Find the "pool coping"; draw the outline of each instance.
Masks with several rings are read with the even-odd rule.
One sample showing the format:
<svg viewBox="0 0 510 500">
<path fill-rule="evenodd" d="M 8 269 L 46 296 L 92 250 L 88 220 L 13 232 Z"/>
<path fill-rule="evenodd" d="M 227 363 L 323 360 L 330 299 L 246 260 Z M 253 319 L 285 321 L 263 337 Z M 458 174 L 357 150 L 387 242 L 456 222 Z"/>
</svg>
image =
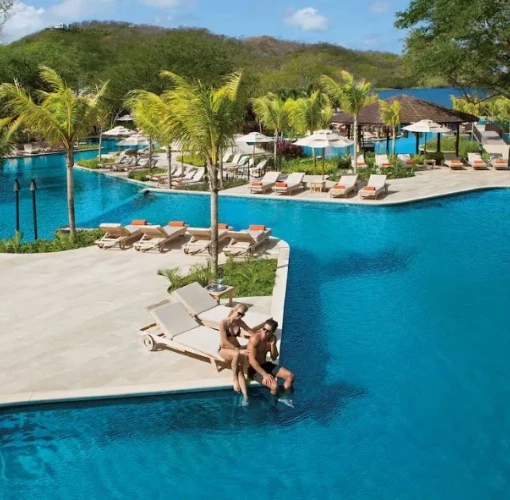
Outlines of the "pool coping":
<svg viewBox="0 0 510 500">
<path fill-rule="evenodd" d="M 218 390 L 232 389 L 231 375 L 218 379 L 199 379 L 174 382 L 170 381 L 162 383 L 123 386 L 116 388 L 85 388 L 73 390 L 29 391 L 16 394 L 8 394 L 0 395 L 0 409 L 54 403 L 88 401 L 107 399 L 117 399 L 129 397 L 139 397 Z M 272 296 L 270 315 L 278 322 L 280 335 L 279 342 L 281 355 L 281 344 L 283 337 L 283 323 L 290 257 L 290 246 L 285 240 L 278 240 L 279 250 L 275 281 Z M 259 384 L 251 382 L 254 386 Z"/>
</svg>

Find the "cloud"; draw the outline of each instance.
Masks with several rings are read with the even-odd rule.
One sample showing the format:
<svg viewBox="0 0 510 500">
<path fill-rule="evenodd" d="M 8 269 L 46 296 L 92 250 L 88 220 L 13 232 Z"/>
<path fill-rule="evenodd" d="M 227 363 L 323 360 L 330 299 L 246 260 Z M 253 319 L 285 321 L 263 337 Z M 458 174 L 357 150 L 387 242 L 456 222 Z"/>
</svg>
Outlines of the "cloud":
<svg viewBox="0 0 510 500">
<path fill-rule="evenodd" d="M 5 40 L 8 42 L 21 38 L 31 33 L 35 32 L 62 22 L 67 23 L 85 19 L 97 14 L 104 14 L 106 6 L 115 4 L 116 0 L 63 0 L 62 2 L 53 4 L 47 8 L 37 8 L 32 5 L 21 2 L 16 4 L 9 18 L 4 26 L 3 33 Z"/>
<path fill-rule="evenodd" d="M 326 31 L 329 27 L 329 21 L 327 17 L 319 13 L 316 8 L 307 7 L 290 14 L 284 18 L 284 23 L 288 25 L 300 27 L 304 31 Z"/>
<path fill-rule="evenodd" d="M 386 1 L 375 1 L 370 4 L 369 9 L 370 12 L 375 14 L 384 13 L 389 11 L 391 7 L 390 3 Z"/>
</svg>

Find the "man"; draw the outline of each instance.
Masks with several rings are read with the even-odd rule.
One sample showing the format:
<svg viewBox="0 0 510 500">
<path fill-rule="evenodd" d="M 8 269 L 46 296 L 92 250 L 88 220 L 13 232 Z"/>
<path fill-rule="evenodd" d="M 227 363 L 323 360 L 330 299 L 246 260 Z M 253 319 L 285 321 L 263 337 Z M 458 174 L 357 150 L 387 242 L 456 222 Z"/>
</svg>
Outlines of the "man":
<svg viewBox="0 0 510 500">
<path fill-rule="evenodd" d="M 247 348 L 249 360 L 248 377 L 258 382 L 267 387 L 275 397 L 278 393 L 278 387 L 277 378 L 284 379 L 284 389 L 291 389 L 294 381 L 294 374 L 285 368 L 267 361 L 267 354 L 269 353 L 273 361 L 277 360 L 279 354 L 277 349 L 275 332 L 279 324 L 271 318 L 266 322 L 262 328 L 251 337 L 248 343 Z"/>
</svg>

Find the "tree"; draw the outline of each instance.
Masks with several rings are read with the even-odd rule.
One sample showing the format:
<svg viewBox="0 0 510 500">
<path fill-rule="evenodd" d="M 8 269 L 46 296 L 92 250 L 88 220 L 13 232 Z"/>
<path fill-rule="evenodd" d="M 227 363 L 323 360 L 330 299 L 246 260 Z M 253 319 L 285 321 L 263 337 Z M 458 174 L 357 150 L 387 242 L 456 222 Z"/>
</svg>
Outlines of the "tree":
<svg viewBox="0 0 510 500">
<path fill-rule="evenodd" d="M 111 122 L 112 115 L 112 111 L 109 105 L 103 99 L 98 107 L 96 118 L 96 125 L 99 130 L 98 159 L 100 164 L 102 160 L 102 148 L 103 132 L 108 126 Z"/>
<path fill-rule="evenodd" d="M 12 150 L 14 143 L 12 136 L 14 130 L 11 130 L 12 118 L 1 118 L 0 121 L 0 167 L 4 160 L 4 158 L 10 154 Z"/>
<path fill-rule="evenodd" d="M 401 107 L 399 101 L 394 101 L 390 104 L 388 101 L 380 100 L 379 103 L 381 115 L 381 118 L 385 126 L 391 127 L 392 131 L 392 137 L 393 141 L 392 146 L 392 154 L 395 155 L 396 153 L 396 139 L 398 126 L 400 125 L 400 115 Z"/>
<path fill-rule="evenodd" d="M 168 183 L 170 190 L 172 187 L 172 143 L 174 139 L 174 135 L 169 122 L 169 117 L 172 111 L 171 110 L 169 101 L 164 94 L 160 96 L 150 92 L 142 90 L 137 90 L 129 93 L 125 104 L 130 108 L 135 121 L 149 137 L 155 139 L 161 144 L 167 144 L 168 174 Z M 149 160 L 152 164 L 152 139 L 151 139 L 149 151 Z"/>
<path fill-rule="evenodd" d="M 308 133 L 313 134 L 315 131 L 329 127 L 333 112 L 330 101 L 327 95 L 317 90 L 307 97 L 301 97 L 297 99 L 288 99 L 287 106 L 289 110 L 289 120 L 291 125 L 299 134 L 304 135 Z M 312 148 L 314 164 L 314 170 L 316 170 L 317 162 L 315 149 Z"/>
<path fill-rule="evenodd" d="M 507 70 L 510 66 L 510 2 L 506 0 L 411 0 L 407 10 L 397 13 L 396 27 L 408 30 L 405 52 L 409 67 L 414 75 L 429 76 L 443 76 L 451 85 L 465 89 L 470 87 L 486 89 L 492 95 L 500 94 L 510 97 L 510 74 Z"/>
<path fill-rule="evenodd" d="M 45 66 L 40 66 L 40 78 L 50 91 L 39 91 L 37 103 L 18 83 L 0 85 L 0 99 L 5 99 L 7 108 L 16 118 L 12 128 L 22 126 L 43 137 L 54 146 L 63 146 L 66 152 L 67 194 L 70 233 L 75 239 L 76 229 L 74 198 L 74 180 L 73 176 L 74 158 L 74 147 L 75 143 L 86 138 L 96 124 L 99 107 L 108 86 L 108 81 L 93 92 L 80 94 L 72 90 L 60 76 L 52 69 Z"/>
<path fill-rule="evenodd" d="M 254 111 L 258 119 L 266 129 L 274 132 L 274 165 L 277 166 L 277 153 L 278 139 L 289 126 L 289 105 L 286 101 L 272 93 L 268 93 L 266 96 L 258 97 L 252 100 Z"/>
<path fill-rule="evenodd" d="M 12 0 L 0 0 L 0 33 L 3 26 L 8 19 L 10 13 L 16 1 Z"/>
<path fill-rule="evenodd" d="M 342 71 L 341 74 L 342 81 L 339 83 L 326 75 L 321 78 L 321 83 L 324 89 L 329 96 L 340 104 L 341 109 L 346 113 L 352 115 L 354 119 L 354 157 L 352 162 L 354 171 L 356 173 L 357 158 L 359 153 L 358 118 L 361 111 L 364 107 L 376 101 L 378 97 L 371 92 L 371 84 L 362 80 L 356 83 L 353 75 L 346 71 Z"/>
<path fill-rule="evenodd" d="M 221 86 L 217 88 L 205 86 L 200 80 L 190 81 L 166 70 L 162 74 L 172 80 L 174 87 L 164 94 L 169 103 L 171 112 L 167 119 L 169 125 L 176 138 L 190 151 L 200 154 L 205 158 L 211 196 L 211 225 L 212 241 L 211 248 L 212 274 L 217 277 L 218 264 L 218 169 L 222 153 L 232 142 L 234 134 L 241 122 L 244 112 L 244 101 L 241 89 L 242 74 L 238 72 L 232 74 L 226 78 Z"/>
</svg>

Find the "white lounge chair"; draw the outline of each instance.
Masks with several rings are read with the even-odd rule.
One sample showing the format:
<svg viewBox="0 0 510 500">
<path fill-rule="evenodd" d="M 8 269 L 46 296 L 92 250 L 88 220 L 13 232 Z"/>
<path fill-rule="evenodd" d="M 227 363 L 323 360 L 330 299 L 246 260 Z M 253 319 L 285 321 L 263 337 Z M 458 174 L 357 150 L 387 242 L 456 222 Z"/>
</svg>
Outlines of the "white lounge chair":
<svg viewBox="0 0 510 500">
<path fill-rule="evenodd" d="M 261 177 L 267 164 L 269 160 L 268 159 L 264 159 L 261 161 L 256 165 L 249 169 L 250 175 L 252 177 L 257 178 Z"/>
<path fill-rule="evenodd" d="M 210 228 L 187 228 L 187 233 L 192 236 L 190 240 L 183 248 L 185 254 L 198 255 L 206 252 L 211 253 L 212 237 L 212 233 Z M 227 242 L 228 238 L 228 230 L 231 228 L 226 224 L 218 224 L 218 244 L 219 246 Z"/>
<path fill-rule="evenodd" d="M 368 166 L 368 165 L 365 160 L 363 155 L 359 155 L 356 161 L 356 166 L 358 169 L 361 168 L 367 168 Z"/>
<path fill-rule="evenodd" d="M 342 175 L 338 183 L 331 187 L 329 191 L 329 196 L 333 198 L 340 197 L 345 197 L 352 192 L 356 190 L 358 175 Z"/>
<path fill-rule="evenodd" d="M 173 292 L 174 297 L 183 305 L 190 314 L 204 325 L 215 329 L 219 329 L 219 323 L 229 315 L 232 309 L 223 305 L 218 305 L 205 289 L 201 287 L 199 283 L 194 282 Z M 246 325 L 253 330 L 256 330 L 263 326 L 266 321 L 270 319 L 270 316 L 260 313 L 252 312 L 248 310 L 243 318 Z"/>
<path fill-rule="evenodd" d="M 262 225 L 250 225 L 248 230 L 238 231 L 240 232 L 230 231 L 227 233 L 230 240 L 229 244 L 225 247 L 224 252 L 227 256 L 232 256 L 250 255 L 254 254 L 257 248 L 263 244 L 267 243 L 272 230 Z"/>
<path fill-rule="evenodd" d="M 302 187 L 302 183 L 305 173 L 301 172 L 294 172 L 289 175 L 285 181 L 281 182 L 277 182 L 273 188 L 273 192 L 276 194 L 285 195 L 290 195 L 294 191 L 298 190 Z"/>
<path fill-rule="evenodd" d="M 272 189 L 275 185 L 280 174 L 281 173 L 272 171 L 266 173 L 263 178 L 259 181 L 254 181 L 250 183 L 250 194 L 260 193 L 264 193 L 267 191 Z"/>
<path fill-rule="evenodd" d="M 445 159 L 444 164 L 450 168 L 452 170 L 463 170 L 464 168 L 464 164 L 461 159 L 456 158 L 452 158 L 454 159 L 446 160 Z"/>
<path fill-rule="evenodd" d="M 113 171 L 124 171 L 128 168 L 135 165 L 137 161 L 136 156 L 128 156 L 126 155 L 122 160 L 117 163 L 112 163 L 105 165 L 108 167 Z"/>
<path fill-rule="evenodd" d="M 495 170 L 508 170 L 509 168 L 509 160 L 501 157 L 496 157 L 498 158 L 491 158 L 491 159 L 490 163 Z"/>
<path fill-rule="evenodd" d="M 211 363 L 218 372 L 220 365 L 226 365 L 225 361 L 219 356 L 218 351 L 220 343 L 220 336 L 218 331 L 199 324 L 188 313 L 185 307 L 179 302 L 171 303 L 167 301 L 148 308 L 155 322 L 139 330 L 143 337 L 144 345 L 151 351 L 163 346 L 184 354 L 189 354 L 203 358 Z M 242 346 L 246 345 L 248 339 L 240 338 L 239 341 Z"/>
<path fill-rule="evenodd" d="M 359 191 L 361 198 L 372 198 L 377 199 L 381 193 L 387 193 L 388 186 L 386 182 L 387 175 L 371 175 L 369 179 L 368 184 Z"/>
<path fill-rule="evenodd" d="M 416 163 L 415 161 L 411 159 L 411 155 L 409 154 L 399 154 L 398 153 L 397 158 L 399 162 L 402 167 L 411 168 L 416 167 Z"/>
<path fill-rule="evenodd" d="M 95 241 L 95 244 L 100 248 L 105 249 L 117 247 L 121 249 L 124 249 L 126 245 L 135 241 L 136 241 L 142 237 L 141 227 L 147 225 L 147 221 L 133 221 L 132 224 L 124 226 L 119 223 L 103 223 L 99 226 L 105 233 L 102 238 Z"/>
<path fill-rule="evenodd" d="M 141 226 L 142 237 L 134 246 L 136 251 L 147 251 L 157 249 L 161 252 L 163 252 L 166 245 L 171 242 L 180 237 L 184 237 L 186 232 L 186 226 L 184 222 L 180 221 L 171 221 L 167 226 L 155 225 L 151 225 Z"/>
<path fill-rule="evenodd" d="M 172 185 L 175 187 L 187 186 L 197 184 L 202 182 L 205 175 L 205 168 L 199 168 L 194 172 L 192 172 L 188 175 L 181 179 L 177 179 L 174 181 L 172 181 Z"/>
<path fill-rule="evenodd" d="M 375 157 L 375 162 L 378 167 L 381 168 L 386 169 L 384 168 L 389 168 L 393 165 L 386 154 L 376 154 Z"/>
<path fill-rule="evenodd" d="M 468 164 L 474 168 L 472 169 L 479 170 L 486 170 L 489 168 L 487 162 L 484 161 L 479 153 L 468 153 Z"/>
</svg>

